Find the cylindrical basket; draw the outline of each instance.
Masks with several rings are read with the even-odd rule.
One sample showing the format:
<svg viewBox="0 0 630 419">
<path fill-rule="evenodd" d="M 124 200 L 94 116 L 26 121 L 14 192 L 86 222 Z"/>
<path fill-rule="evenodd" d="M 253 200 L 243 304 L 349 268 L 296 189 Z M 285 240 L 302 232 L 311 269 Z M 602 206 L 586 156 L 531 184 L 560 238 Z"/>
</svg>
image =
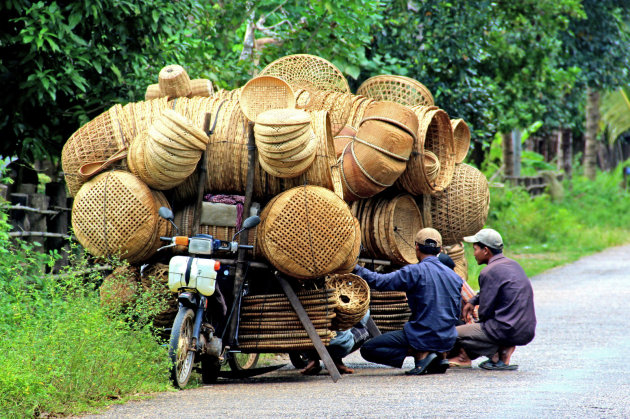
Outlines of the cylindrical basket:
<svg viewBox="0 0 630 419">
<path fill-rule="evenodd" d="M 453 131 L 454 144 L 455 158 L 455 163 L 462 163 L 467 155 L 469 150 L 470 146 L 471 135 L 469 127 L 463 119 L 453 119 L 451 123 Z"/>
</svg>

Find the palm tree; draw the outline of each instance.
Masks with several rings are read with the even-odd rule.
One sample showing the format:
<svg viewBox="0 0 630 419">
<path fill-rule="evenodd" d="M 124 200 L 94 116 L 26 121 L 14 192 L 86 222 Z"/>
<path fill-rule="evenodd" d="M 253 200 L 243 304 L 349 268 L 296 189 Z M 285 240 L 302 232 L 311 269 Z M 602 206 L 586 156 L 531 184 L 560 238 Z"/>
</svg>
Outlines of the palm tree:
<svg viewBox="0 0 630 419">
<path fill-rule="evenodd" d="M 605 93 L 602 97 L 600 106 L 601 118 L 606 125 L 608 136 L 608 141 L 611 146 L 623 133 L 630 131 L 630 84 L 613 91 Z"/>
</svg>

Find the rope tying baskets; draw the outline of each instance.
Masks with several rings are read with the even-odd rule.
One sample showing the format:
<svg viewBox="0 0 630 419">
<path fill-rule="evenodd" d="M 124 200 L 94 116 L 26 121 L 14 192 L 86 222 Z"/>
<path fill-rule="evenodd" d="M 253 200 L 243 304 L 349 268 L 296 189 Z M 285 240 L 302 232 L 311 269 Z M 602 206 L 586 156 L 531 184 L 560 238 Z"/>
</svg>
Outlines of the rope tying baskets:
<svg viewBox="0 0 630 419">
<path fill-rule="evenodd" d="M 387 259 L 398 265 L 404 265 L 418 262 L 415 252 L 415 235 L 423 226 L 421 213 L 413 197 L 407 194 L 402 194 L 391 199 L 380 197 L 376 197 L 352 203 L 352 213 L 361 221 L 362 241 L 365 248 L 367 257 L 379 259 Z"/>
<path fill-rule="evenodd" d="M 345 330 L 349 329 L 362 319 L 369 309 L 370 299 L 370 290 L 368 285 L 363 279 L 356 275 L 349 273 L 347 274 L 330 276 L 326 278 L 326 287 L 335 289 L 334 293 L 336 301 L 335 311 L 337 315 L 333 321 L 333 327 L 338 330 Z"/>
<path fill-rule="evenodd" d="M 417 141 L 414 141 L 413 151 L 406 169 L 398 181 L 398 187 L 414 195 L 431 194 L 444 190 L 450 184 L 453 175 L 455 155 L 453 149 L 453 134 L 449 117 L 443 110 L 433 107 L 425 107 L 419 106 L 411 109 L 417 114 L 419 122 Z M 424 164 L 424 153 L 426 149 L 437 156 L 440 163 L 440 170 L 437 177 L 433 181 L 429 181 L 427 170 Z"/>
<path fill-rule="evenodd" d="M 317 56 L 305 54 L 297 54 L 283 57 L 271 63 L 261 71 L 260 75 L 276 76 L 284 80 L 296 91 L 300 89 L 305 89 L 312 92 L 318 90 L 332 90 L 344 93 L 350 93 L 350 89 L 346 79 L 340 71 L 331 63 L 324 59 Z"/>
<path fill-rule="evenodd" d="M 105 161 L 113 155 L 127 147 L 133 137 L 126 115 L 121 105 L 115 105 L 108 110 L 84 125 L 71 136 L 65 144 L 62 150 L 62 167 L 70 196 L 74 196 L 87 179 L 79 175 L 79 168 L 87 163 Z M 124 159 L 114 166 L 123 170 L 126 166 Z"/>
<path fill-rule="evenodd" d="M 82 186 L 75 198 L 72 211 L 72 225 L 77 239 L 89 253 L 96 257 L 106 257 L 116 254 L 132 263 L 145 260 L 159 243 L 160 235 L 166 236 L 170 234 L 170 226 L 168 222 L 161 223 L 157 213 L 159 206 L 169 204 L 160 192 L 153 192 L 141 181 L 130 173 L 121 171 L 111 171 L 100 174 Z"/>
<path fill-rule="evenodd" d="M 463 119 L 456 119 L 451 121 L 453 132 L 455 155 L 455 163 L 462 163 L 468 153 L 470 145 L 471 135 L 469 127 Z"/>
<path fill-rule="evenodd" d="M 357 91 L 357 95 L 361 95 L 378 100 L 396 102 L 409 107 L 418 106 L 434 106 L 434 99 L 429 89 L 421 83 L 411 78 L 402 76 L 392 75 L 378 75 L 370 78 L 363 82 Z"/>
<path fill-rule="evenodd" d="M 487 218 L 490 198 L 488 183 L 484 175 L 474 167 L 462 163 L 456 166 L 452 184 L 442 192 L 431 197 L 432 227 L 438 230 L 442 235 L 444 245 L 450 245 L 461 242 L 464 236 L 473 235 L 483 227 Z"/>
<path fill-rule="evenodd" d="M 262 76 L 251 79 L 243 86 L 240 97 L 240 105 L 243 112 L 249 120 L 256 122 L 258 115 L 266 111 L 273 109 L 294 108 L 296 102 L 294 92 L 286 82 L 279 78 L 271 76 Z"/>
<path fill-rule="evenodd" d="M 301 186 L 289 190 L 280 194 L 266 206 L 261 215 L 262 222 L 259 226 L 259 238 L 264 256 L 280 271 L 290 276 L 302 279 L 316 278 L 334 272 L 347 263 L 348 258 L 355 258 L 355 224 L 347 204 L 332 191 L 318 186 Z"/>
</svg>

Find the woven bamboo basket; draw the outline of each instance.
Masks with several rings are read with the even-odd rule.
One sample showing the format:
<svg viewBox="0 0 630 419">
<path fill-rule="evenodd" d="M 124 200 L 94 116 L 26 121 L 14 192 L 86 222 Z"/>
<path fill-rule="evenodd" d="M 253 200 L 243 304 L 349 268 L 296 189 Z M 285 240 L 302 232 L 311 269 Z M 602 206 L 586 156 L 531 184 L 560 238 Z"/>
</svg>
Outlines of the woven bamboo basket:
<svg viewBox="0 0 630 419">
<path fill-rule="evenodd" d="M 352 95 L 348 93 L 342 93 L 328 90 L 326 91 L 315 91 L 309 94 L 308 101 L 297 106 L 299 109 L 312 110 L 324 110 L 328 111 L 331 123 L 331 132 L 333 136 L 337 136 L 346 124 L 350 114 L 352 102 Z"/>
<path fill-rule="evenodd" d="M 394 102 L 386 101 L 378 101 L 370 104 L 364 113 L 363 118 L 359 124 L 359 129 L 367 121 L 375 120 L 389 123 L 405 131 L 415 139 L 419 125 L 419 120 L 413 110 Z"/>
<path fill-rule="evenodd" d="M 454 144 L 455 158 L 455 163 L 462 163 L 467 155 L 469 150 L 470 146 L 471 135 L 469 127 L 463 119 L 453 119 L 451 123 L 453 131 Z"/>
<path fill-rule="evenodd" d="M 266 111 L 274 109 L 288 109 L 295 108 L 295 94 L 289 85 L 283 80 L 277 77 L 269 76 L 259 76 L 248 81 L 242 89 L 239 101 L 242 111 L 249 120 L 256 122 L 258 115 Z"/>
<path fill-rule="evenodd" d="M 149 86 L 148 84 L 145 94 L 145 101 L 156 99 L 160 98 L 164 96 L 160 89 L 160 88 L 159 84 L 150 84 Z"/>
<path fill-rule="evenodd" d="M 354 244 L 352 252 L 348 256 L 346 262 L 339 267 L 335 272 L 335 274 L 346 274 L 352 272 L 357 263 L 360 254 L 361 246 L 361 227 L 357 218 L 353 217 L 355 229 Z"/>
<path fill-rule="evenodd" d="M 340 330 L 346 330 L 352 327 L 363 318 L 369 309 L 370 297 L 370 290 L 368 285 L 363 279 L 356 275 L 348 273 L 341 275 L 333 275 L 326 278 L 326 286 L 336 289 L 335 296 L 337 300 L 335 310 L 337 315 L 333 322 L 333 328 Z"/>
<path fill-rule="evenodd" d="M 434 106 L 434 99 L 428 88 L 421 83 L 411 78 L 402 76 L 390 75 L 378 75 L 370 78 L 361 84 L 357 91 L 357 95 L 361 95 L 378 100 L 393 101 L 409 107 L 418 106 Z"/>
<path fill-rule="evenodd" d="M 190 81 L 191 91 L 188 97 L 212 97 L 214 93 L 214 89 L 211 81 L 207 79 L 194 79 Z"/>
<path fill-rule="evenodd" d="M 162 97 L 157 99 L 145 101 L 128 103 L 127 105 L 123 106 L 123 112 L 130 127 L 130 143 L 141 132 L 147 130 L 150 125 L 160 116 L 163 111 L 169 107 L 169 103 L 167 97 Z"/>
<path fill-rule="evenodd" d="M 232 100 L 239 101 L 242 88 L 237 88 L 239 89 L 229 90 L 221 89 L 214 94 L 213 97 L 222 100 Z"/>
<path fill-rule="evenodd" d="M 178 311 L 178 307 L 177 294 L 171 292 L 168 286 L 168 265 L 159 263 L 149 265 L 143 269 L 140 279 L 144 291 L 149 293 L 163 302 L 162 309 L 153 316 L 153 326 L 162 330 L 158 333 L 165 338 L 171 333 L 165 329 L 171 327 Z"/>
<path fill-rule="evenodd" d="M 139 290 L 139 271 L 137 267 L 127 266 L 123 265 L 118 267 L 110 274 L 105 277 L 99 289 L 101 304 L 110 310 L 115 311 L 123 309 L 136 300 Z"/>
<path fill-rule="evenodd" d="M 300 186 L 282 193 L 261 213 L 260 238 L 263 244 L 262 249 L 266 258 L 280 271 L 290 276 L 302 279 L 310 279 L 326 275 L 335 271 L 345 264 L 354 250 L 355 225 L 349 209 L 343 200 L 330 190 L 316 186 Z"/>
<path fill-rule="evenodd" d="M 400 177 L 397 184 L 399 188 L 415 195 L 426 194 L 433 194 L 441 191 L 448 187 L 452 179 L 455 161 L 455 155 L 453 149 L 453 134 L 448 115 L 441 109 L 420 106 L 412 108 L 418 117 L 420 123 L 417 138 L 414 144 L 413 152 L 404 172 Z M 430 182 L 427 175 L 427 169 L 424 165 L 424 153 L 426 149 L 436 155 L 440 163 L 440 171 L 434 181 Z"/>
<path fill-rule="evenodd" d="M 332 90 L 343 93 L 350 93 L 350 89 L 347 81 L 341 72 L 330 62 L 320 57 L 306 54 L 297 54 L 283 57 L 271 63 L 261 71 L 259 75 L 276 76 L 286 81 L 296 91 L 300 89 L 305 89 L 310 91 L 325 90 Z"/>
<path fill-rule="evenodd" d="M 439 174 L 440 168 L 440 162 L 436 155 L 430 151 L 425 150 L 424 157 L 424 165 L 427 179 L 430 183 L 435 181 Z"/>
<path fill-rule="evenodd" d="M 450 256 L 454 262 L 455 266 L 454 271 L 466 282 L 468 278 L 468 263 L 465 255 L 465 251 L 463 243 L 456 243 L 456 244 L 442 247 L 443 252 Z"/>
<path fill-rule="evenodd" d="M 363 119 L 364 115 L 367 110 L 376 100 L 359 95 L 352 95 L 351 98 L 351 108 L 347 123 L 347 125 L 352 126 L 356 132 L 360 124 Z"/>
<path fill-rule="evenodd" d="M 191 95 L 191 85 L 189 76 L 183 67 L 179 65 L 168 65 L 161 69 L 158 76 L 160 89 L 164 96 L 171 98 L 184 97 Z"/>
<path fill-rule="evenodd" d="M 115 105 L 107 111 L 85 124 L 70 137 L 63 147 L 61 156 L 62 168 L 70 196 L 74 196 L 85 182 L 87 180 L 79 175 L 79 168 L 85 164 L 98 161 L 104 161 L 119 151 L 128 147 L 133 137 L 131 126 L 123 109 L 120 105 Z M 114 165 L 115 168 L 126 169 L 126 162 L 122 160 Z"/>
<path fill-rule="evenodd" d="M 442 233 L 443 245 L 451 245 L 461 242 L 464 236 L 473 235 L 483 227 L 487 218 L 490 199 L 488 183 L 484 175 L 474 167 L 462 163 L 456 166 L 452 184 L 442 192 L 431 197 L 431 210 L 433 227 Z"/>
<path fill-rule="evenodd" d="M 414 242 L 417 231 L 424 227 L 420 210 L 412 196 L 405 194 L 401 194 L 393 198 L 381 197 L 375 197 L 365 200 L 357 201 L 352 204 L 352 212 L 361 221 L 362 237 L 362 242 L 365 248 L 365 257 L 389 260 L 398 265 L 404 265 L 418 262 L 415 252 Z"/>
<path fill-rule="evenodd" d="M 404 325 L 409 319 L 411 312 L 408 306 L 405 292 L 391 291 L 381 291 L 371 290 L 370 314 L 375 323 L 381 331 L 388 330 L 386 331 L 402 330 Z"/>
<path fill-rule="evenodd" d="M 100 174 L 84 184 L 75 197 L 72 212 L 72 225 L 77 239 L 89 253 L 96 257 L 108 257 L 116 254 L 132 263 L 141 261 L 148 247 L 153 246 L 159 228 L 158 205 L 150 189 L 141 181 L 131 173 L 120 171 L 111 171 Z"/>
</svg>

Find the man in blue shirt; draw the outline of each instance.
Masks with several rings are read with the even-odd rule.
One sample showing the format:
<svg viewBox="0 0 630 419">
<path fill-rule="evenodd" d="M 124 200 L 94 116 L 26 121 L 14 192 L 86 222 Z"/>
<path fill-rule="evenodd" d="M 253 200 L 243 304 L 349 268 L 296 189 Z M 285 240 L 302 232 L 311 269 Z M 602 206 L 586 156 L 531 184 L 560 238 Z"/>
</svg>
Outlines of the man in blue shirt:
<svg viewBox="0 0 630 419">
<path fill-rule="evenodd" d="M 362 277 L 373 289 L 384 291 L 405 291 L 412 314 L 402 330 L 386 333 L 366 342 L 361 349 L 361 355 L 368 361 L 401 368 L 407 355 L 413 355 L 416 367 L 406 373 L 410 375 L 445 372 L 448 367 L 444 354 L 452 348 L 457 338 L 456 325 L 460 315 L 460 308 L 462 280 L 454 271 L 443 264 L 437 257 L 441 249 L 442 239 L 438 231 L 431 228 L 424 228 L 417 233 L 415 241 L 416 253 L 420 263 L 408 265 L 395 272 L 380 275 L 358 265 L 353 272 Z"/>
</svg>

